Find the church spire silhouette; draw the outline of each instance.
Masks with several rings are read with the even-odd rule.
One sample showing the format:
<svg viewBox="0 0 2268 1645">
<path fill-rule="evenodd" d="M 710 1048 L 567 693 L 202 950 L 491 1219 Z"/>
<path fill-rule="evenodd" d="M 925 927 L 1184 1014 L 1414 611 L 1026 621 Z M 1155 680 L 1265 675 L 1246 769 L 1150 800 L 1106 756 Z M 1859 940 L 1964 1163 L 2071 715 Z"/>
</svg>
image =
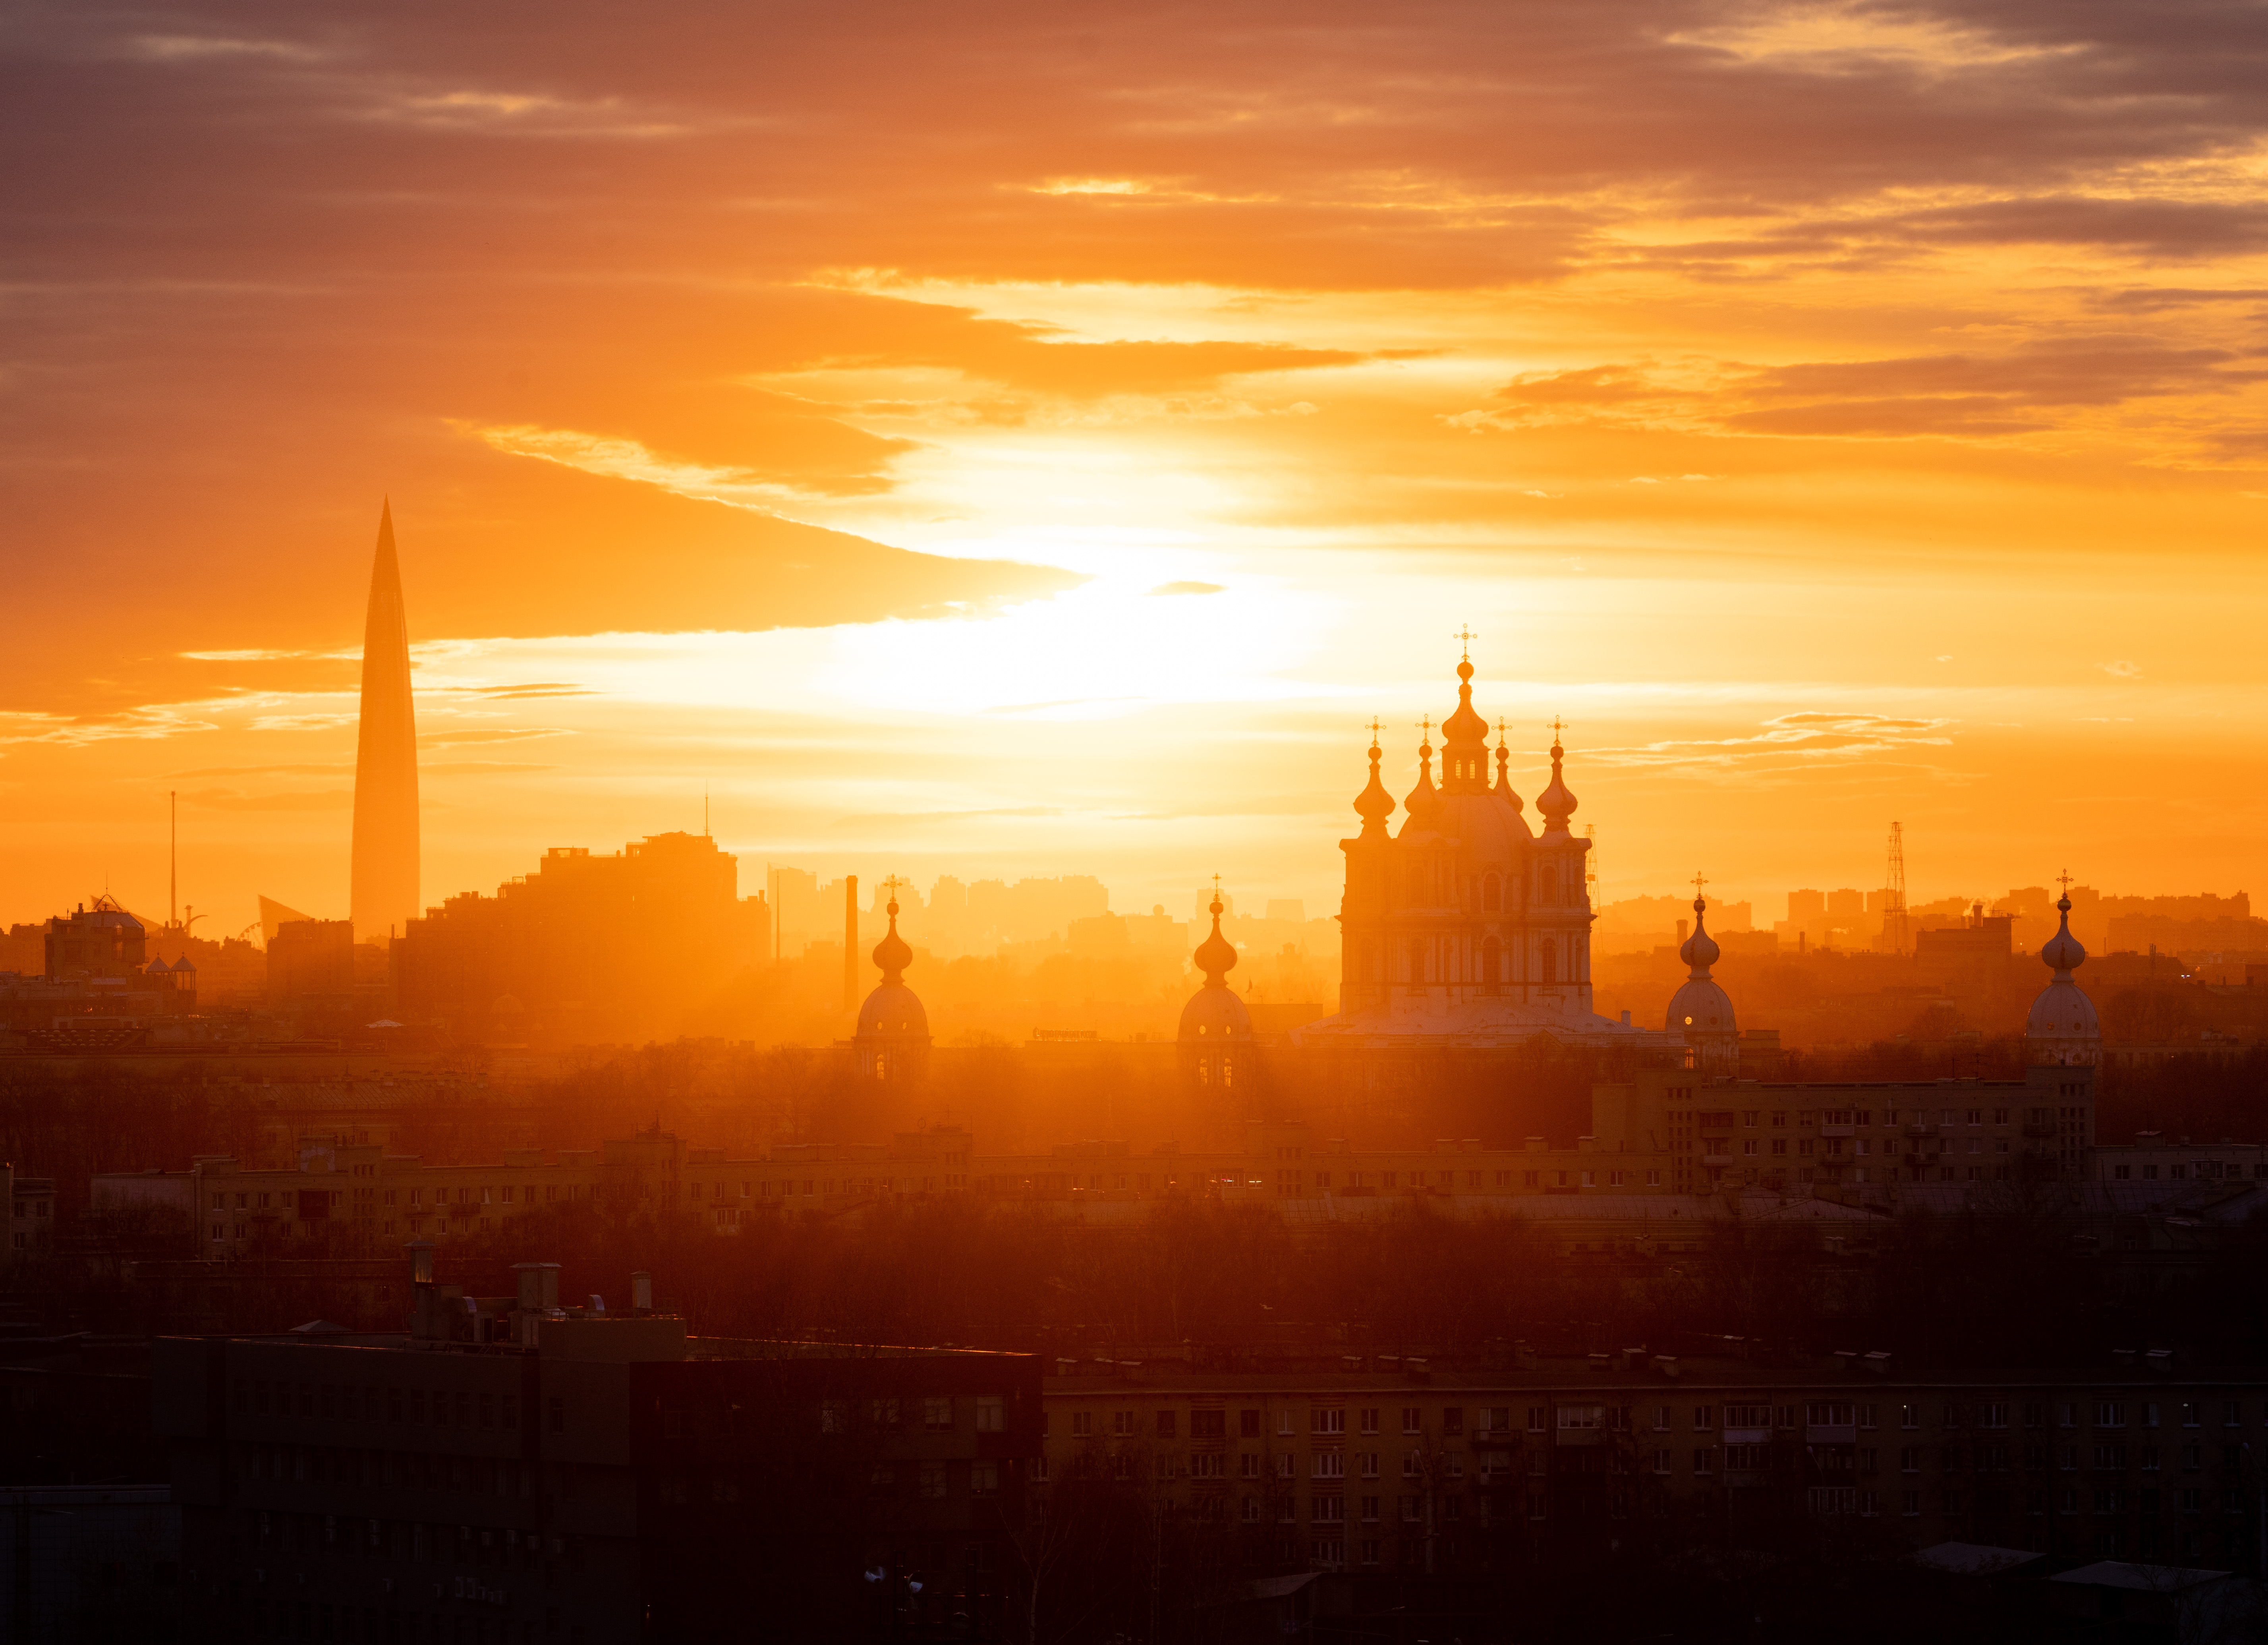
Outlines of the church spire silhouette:
<svg viewBox="0 0 2268 1645">
<path fill-rule="evenodd" d="M 383 941 L 421 912 L 419 821 L 416 734 L 406 623 L 389 503 L 382 505 L 371 586 L 363 653 L 351 866 L 350 915 L 357 941 Z"/>
</svg>

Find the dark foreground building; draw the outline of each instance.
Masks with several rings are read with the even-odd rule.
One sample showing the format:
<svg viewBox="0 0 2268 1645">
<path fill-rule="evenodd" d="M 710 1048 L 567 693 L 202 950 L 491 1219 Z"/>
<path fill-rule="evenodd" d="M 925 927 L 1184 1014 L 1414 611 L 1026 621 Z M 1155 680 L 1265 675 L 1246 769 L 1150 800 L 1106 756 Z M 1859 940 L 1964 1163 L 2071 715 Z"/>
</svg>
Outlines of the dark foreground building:
<svg viewBox="0 0 2268 1645">
<path fill-rule="evenodd" d="M 638 1309 L 625 1316 L 556 1305 L 556 1267 L 527 1264 L 517 1298 L 475 1299 L 418 1278 L 409 1332 L 159 1339 L 154 1368 L 157 1426 L 174 1443 L 174 1491 L 183 1509 L 183 1575 L 207 1637 L 534 1645 L 699 1638 L 998 1637 L 1017 1575 L 1025 1477 L 1040 1450 L 1040 1365 L 1032 1356 L 968 1351 L 689 1339 L 680 1318 Z"/>
</svg>

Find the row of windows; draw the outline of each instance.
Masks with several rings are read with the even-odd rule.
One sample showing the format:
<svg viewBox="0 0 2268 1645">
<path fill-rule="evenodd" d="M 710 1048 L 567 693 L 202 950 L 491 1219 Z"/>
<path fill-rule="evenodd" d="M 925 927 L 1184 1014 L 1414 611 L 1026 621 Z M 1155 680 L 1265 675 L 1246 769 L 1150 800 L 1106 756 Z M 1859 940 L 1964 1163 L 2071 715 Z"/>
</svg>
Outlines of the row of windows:
<svg viewBox="0 0 2268 1645">
<path fill-rule="evenodd" d="M 237 1414 L 426 1425 L 448 1427 L 513 1430 L 519 1427 L 519 1402 L 517 1394 L 352 1384 L 241 1377 L 233 1380 L 232 1403 Z M 560 1397 L 549 1399 L 549 1427 L 552 1432 L 564 1431 L 564 1402 Z"/>
<path fill-rule="evenodd" d="M 1068 1434 L 1072 1437 L 1099 1436 L 1106 1432 L 1116 1437 L 1134 1437 L 1145 1432 L 1140 1412 L 1130 1408 L 1102 1412 L 1074 1409 L 1069 1414 Z M 1187 1435 L 1193 1439 L 1227 1438 L 1232 1413 L 1224 1409 L 1197 1408 L 1188 1412 Z M 1349 1433 L 1349 1410 L 1340 1405 L 1316 1405 L 1309 1409 L 1306 1431 L 1312 1435 L 1331 1437 Z M 1512 1407 L 1484 1407 L 1474 1410 L 1470 1431 L 1479 1434 L 1511 1432 L 1514 1413 Z M 1174 1409 L 1153 1409 L 1148 1431 L 1160 1438 L 1179 1438 L 1183 1413 Z M 1258 1438 L 1265 1434 L 1263 1410 L 1248 1408 L 1233 1412 L 1236 1437 Z M 1441 1434 L 1458 1436 L 1468 1432 L 1466 1407 L 1444 1407 L 1435 1413 Z M 1367 1436 L 1381 1434 L 1388 1408 L 1356 1408 L 1353 1431 Z M 1393 1409 L 1401 1433 L 1415 1435 L 1427 1431 L 1426 1411 L 1418 1406 Z M 1299 1431 L 1293 1409 L 1278 1408 L 1273 1432 L 1278 1437 L 1292 1436 Z M 1053 1413 L 1042 1413 L 1042 1435 L 1050 1434 Z M 1531 1422 L 1539 1420 L 1539 1406 L 1528 1413 Z M 1107 1429 L 1097 1419 L 1108 1416 Z"/>
<path fill-rule="evenodd" d="M 2168 1180 L 2186 1180 L 2192 1171 L 2200 1181 L 2242 1177 L 2246 1169 L 2240 1163 L 2200 1160 L 2193 1162 L 2174 1162 L 2164 1167 Z M 2135 1167 L 2121 1162 L 2111 1166 L 2113 1180 L 2132 1180 L 2136 1175 Z M 2161 1167 L 2156 1163 L 2145 1163 L 2139 1168 L 2139 1180 L 2159 1180 Z M 2250 1174 L 2255 1178 L 2268 1179 L 2268 1161 L 2252 1165 Z"/>
<path fill-rule="evenodd" d="M 2135 1401 L 2121 1398 L 2088 1400 L 1951 1403 L 1937 1406 L 1829 1399 L 1786 1404 L 1743 1402 L 1643 1407 L 1574 1403 L 1544 1405 L 1440 1408 L 1432 1413 L 1443 1436 L 1506 1437 L 1519 1430 L 1528 1434 L 1637 1431 L 1642 1422 L 1659 1434 L 1689 1425 L 1691 1431 L 1829 1428 L 1918 1430 L 1933 1410 L 1941 1428 L 1998 1430 L 2012 1427 L 2077 1428 L 2244 1427 L 2251 1407 L 2245 1400 Z M 1278 1407 L 1271 1430 L 1260 1409 L 1152 1409 L 1146 1424 L 1139 1409 L 1071 1410 L 1066 1432 L 1072 1437 L 1179 1439 L 1187 1416 L 1187 1435 L 1193 1440 L 1227 1438 L 1233 1415 L 1235 1438 L 1309 1436 L 1328 1442 L 1351 1431 L 1362 1436 L 1381 1435 L 1392 1417 L 1405 1435 L 1427 1433 L 1429 1413 L 1423 1407 L 1378 1408 L 1310 1405 L 1303 1429 L 1295 1408 Z M 1042 1413 L 1042 1435 L 1051 1432 L 1054 1413 Z M 2261 1402 L 2258 1420 L 2268 1424 L 2268 1402 Z"/>
<path fill-rule="evenodd" d="M 1861 1129 L 1874 1127 L 1877 1110 L 1865 1109 L 1811 1110 L 1711 1110 L 1697 1112 L 1692 1118 L 1697 1125 L 1710 1129 L 1788 1128 L 1792 1123 L 1805 1129 L 1819 1125 Z M 2011 1107 L 1956 1109 L 1888 1108 L 1880 1111 L 1883 1127 L 1935 1125 L 1940 1128 L 1981 1128 L 1987 1125 L 2002 1127 L 2014 1123 Z M 2049 1109 L 2029 1110 L 2027 1123 L 2052 1124 Z M 1667 1094 L 1672 1100 L 1692 1100 L 1693 1088 L 1671 1088 Z"/>
</svg>

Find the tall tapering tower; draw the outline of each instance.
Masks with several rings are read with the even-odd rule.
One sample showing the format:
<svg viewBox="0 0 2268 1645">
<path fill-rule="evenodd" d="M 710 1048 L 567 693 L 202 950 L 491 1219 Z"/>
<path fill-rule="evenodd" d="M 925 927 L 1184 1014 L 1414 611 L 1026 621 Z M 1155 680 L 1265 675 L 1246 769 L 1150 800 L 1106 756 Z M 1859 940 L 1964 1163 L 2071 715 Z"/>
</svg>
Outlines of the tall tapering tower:
<svg viewBox="0 0 2268 1645">
<path fill-rule="evenodd" d="M 382 505 L 370 593 L 363 655 L 351 867 L 351 918 L 357 941 L 383 941 L 420 913 L 420 844 L 416 734 L 404 605 L 389 508 Z"/>
</svg>

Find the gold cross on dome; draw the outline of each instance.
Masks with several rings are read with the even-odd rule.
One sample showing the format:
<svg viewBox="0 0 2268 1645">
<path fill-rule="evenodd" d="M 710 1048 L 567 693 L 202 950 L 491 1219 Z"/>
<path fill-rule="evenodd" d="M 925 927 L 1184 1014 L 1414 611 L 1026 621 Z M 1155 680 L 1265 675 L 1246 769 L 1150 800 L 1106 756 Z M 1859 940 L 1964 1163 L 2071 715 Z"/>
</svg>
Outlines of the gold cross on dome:
<svg viewBox="0 0 2268 1645">
<path fill-rule="evenodd" d="M 2067 897 L 2069 888 L 2073 879 L 2066 869 L 2059 875 L 2058 882 L 2063 892 L 2064 896 Z"/>
<path fill-rule="evenodd" d="M 1470 642 L 1480 636 L 1470 631 L 1468 624 L 1451 637 L 1459 640 L 1463 647 L 1464 659 L 1469 660 Z"/>
<path fill-rule="evenodd" d="M 1429 717 L 1422 719 L 1418 724 L 1422 736 L 1430 742 L 1430 734 L 1432 727 L 1432 723 Z"/>
<path fill-rule="evenodd" d="M 1691 882 L 1697 888 L 1697 896 L 1700 894 L 1707 882 L 1705 875 L 1697 872 Z"/>
<path fill-rule="evenodd" d="M 1372 741 L 1375 743 L 1382 728 L 1381 721 L 1374 716 L 1373 720 L 1369 723 L 1367 728 L 1372 735 Z"/>
</svg>

